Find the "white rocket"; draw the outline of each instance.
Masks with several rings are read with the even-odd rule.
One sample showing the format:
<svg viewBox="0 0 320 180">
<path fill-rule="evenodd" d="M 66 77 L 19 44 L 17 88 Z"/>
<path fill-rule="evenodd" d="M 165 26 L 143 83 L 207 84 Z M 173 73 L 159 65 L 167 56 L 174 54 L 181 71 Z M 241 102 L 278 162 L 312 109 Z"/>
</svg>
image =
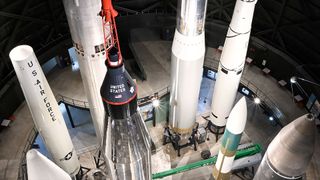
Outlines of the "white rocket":
<svg viewBox="0 0 320 180">
<path fill-rule="evenodd" d="M 89 102 L 90 110 L 99 143 L 102 141 L 104 125 L 104 117 L 105 113 L 100 94 L 100 88 L 107 70 L 105 64 L 104 33 L 102 23 L 102 19 L 99 13 L 101 10 L 101 0 L 63 0 L 66 14 L 74 46 L 76 51 L 85 92 Z M 109 34 L 107 30 L 105 34 Z"/>
<path fill-rule="evenodd" d="M 171 66 L 171 81 L 170 104 L 170 125 L 175 132 L 184 134 L 192 131 L 196 118 L 197 107 L 201 81 L 202 77 L 204 56 L 205 54 L 205 40 L 204 29 L 207 0 L 199 0 L 195 1 L 183 0 L 179 0 L 178 5 L 177 24 L 172 47 Z"/>
<path fill-rule="evenodd" d="M 31 46 L 24 45 L 20 45 L 11 50 L 9 55 L 25 97 L 27 103 L 31 112 L 33 119 L 35 125 L 55 163 L 73 177 L 79 172 L 80 166 L 76 152 L 74 148 L 64 120 L 58 106 L 57 102 L 47 81 Z"/>
<path fill-rule="evenodd" d="M 237 103 L 232 110 L 230 114 L 230 117 L 226 125 L 226 130 L 222 138 L 221 145 L 217 159 L 217 161 L 214 167 L 213 174 L 215 180 L 226 180 L 230 179 L 230 174 L 237 149 L 243 132 L 245 128 L 247 117 L 247 109 L 245 97 L 242 97 Z"/>
<path fill-rule="evenodd" d="M 230 25 L 227 34 L 218 69 L 218 72 L 213 94 L 212 103 L 211 107 L 213 112 L 210 115 L 210 119 L 215 126 L 220 127 L 224 127 L 226 124 L 229 115 L 234 103 L 236 96 L 238 87 L 243 70 L 250 36 L 251 26 L 255 5 L 258 0 L 237 0 Z"/>
<path fill-rule="evenodd" d="M 67 173 L 54 163 L 35 149 L 32 149 L 27 152 L 26 157 L 27 165 L 28 179 L 33 180 L 44 180 L 42 179 L 51 180 L 71 180 L 71 178 Z"/>
</svg>

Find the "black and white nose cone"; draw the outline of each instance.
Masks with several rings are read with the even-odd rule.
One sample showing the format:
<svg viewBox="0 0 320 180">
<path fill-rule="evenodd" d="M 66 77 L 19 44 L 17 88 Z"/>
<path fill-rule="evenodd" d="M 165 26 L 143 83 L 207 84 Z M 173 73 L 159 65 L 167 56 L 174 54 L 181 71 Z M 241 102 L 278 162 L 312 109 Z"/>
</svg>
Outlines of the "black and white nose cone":
<svg viewBox="0 0 320 180">
<path fill-rule="evenodd" d="M 121 67 L 112 68 L 108 68 L 108 70 L 102 85 L 101 90 L 101 95 L 104 101 L 109 104 L 114 105 L 121 105 L 125 104 L 129 102 L 135 98 L 137 94 L 136 86 L 134 82 L 128 73 L 125 69 L 123 65 L 119 66 Z"/>
</svg>

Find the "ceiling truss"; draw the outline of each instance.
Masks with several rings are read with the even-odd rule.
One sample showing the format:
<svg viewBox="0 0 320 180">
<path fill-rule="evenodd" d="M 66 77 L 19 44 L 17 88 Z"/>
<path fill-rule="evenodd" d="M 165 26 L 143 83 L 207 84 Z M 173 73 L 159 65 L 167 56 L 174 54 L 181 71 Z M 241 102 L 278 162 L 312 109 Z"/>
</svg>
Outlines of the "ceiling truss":
<svg viewBox="0 0 320 180">
<path fill-rule="evenodd" d="M 298 47 L 309 49 L 308 52 L 313 51 L 314 59 L 320 59 L 320 50 L 313 45 L 320 42 L 320 36 L 318 33 L 320 29 L 320 3 L 316 0 L 259 0 L 256 5 L 255 16 L 253 22 L 252 35 L 264 40 L 289 54 L 294 54 L 296 58 L 301 60 L 302 64 L 313 64 L 314 62 L 294 53 L 297 49 L 292 49 L 291 45 L 293 38 Z M 50 0 L 17 0 L 13 1 L 7 0 L 3 0 L 8 2 L 6 6 L 0 8 L 0 72 L 8 72 L 12 68 L 8 56 L 9 51 L 18 44 L 23 43 L 27 43 L 33 46 L 36 51 L 49 45 L 55 42 L 60 38 L 70 33 L 69 32 L 61 0 L 54 1 Z M 177 0 L 153 0 L 145 1 L 139 0 L 140 6 L 139 8 L 132 5 L 132 1 L 120 0 L 116 0 L 115 7 L 121 16 L 133 15 L 151 13 L 168 13 L 174 15 L 177 10 Z M 208 0 L 207 9 L 207 21 L 223 21 L 226 25 L 231 21 L 235 0 Z M 306 34 L 307 38 L 298 38 L 300 34 Z M 313 39 L 313 42 L 304 41 L 304 39 Z M 141 6 L 141 2 L 145 2 L 145 5 Z M 3 78 L 3 74 L 1 74 L 1 79 Z"/>
</svg>

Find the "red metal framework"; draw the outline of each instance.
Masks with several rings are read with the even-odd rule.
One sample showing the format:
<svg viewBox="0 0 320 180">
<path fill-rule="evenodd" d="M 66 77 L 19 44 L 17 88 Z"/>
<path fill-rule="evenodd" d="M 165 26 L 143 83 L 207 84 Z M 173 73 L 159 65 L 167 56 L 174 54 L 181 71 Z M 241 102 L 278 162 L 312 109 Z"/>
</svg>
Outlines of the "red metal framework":
<svg viewBox="0 0 320 180">
<path fill-rule="evenodd" d="M 115 21 L 115 17 L 119 14 L 118 13 L 113 7 L 112 4 L 112 0 L 101 0 L 102 4 L 102 8 L 100 16 L 101 15 L 103 20 L 104 40 L 105 46 L 107 51 L 106 56 L 106 60 L 108 61 L 108 65 L 112 67 L 116 67 L 121 66 L 123 62 L 120 47 L 116 25 Z M 109 55 L 111 50 L 113 51 L 117 51 L 118 57 L 118 61 L 114 62 L 110 60 Z"/>
</svg>

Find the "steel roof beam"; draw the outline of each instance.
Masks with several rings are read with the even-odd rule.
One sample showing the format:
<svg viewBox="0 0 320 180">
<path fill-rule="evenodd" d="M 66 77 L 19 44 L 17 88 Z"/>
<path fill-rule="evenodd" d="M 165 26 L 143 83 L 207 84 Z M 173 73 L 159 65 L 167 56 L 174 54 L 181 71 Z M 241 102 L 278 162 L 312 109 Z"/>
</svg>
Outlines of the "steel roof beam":
<svg viewBox="0 0 320 180">
<path fill-rule="evenodd" d="M 37 18 L 30 17 L 22 15 L 20 15 L 12 13 L 1 11 L 0 12 L 0 16 L 5 17 L 11 18 L 23 21 L 36 22 L 34 23 L 45 24 L 52 24 L 52 22 L 50 21 Z"/>
</svg>

